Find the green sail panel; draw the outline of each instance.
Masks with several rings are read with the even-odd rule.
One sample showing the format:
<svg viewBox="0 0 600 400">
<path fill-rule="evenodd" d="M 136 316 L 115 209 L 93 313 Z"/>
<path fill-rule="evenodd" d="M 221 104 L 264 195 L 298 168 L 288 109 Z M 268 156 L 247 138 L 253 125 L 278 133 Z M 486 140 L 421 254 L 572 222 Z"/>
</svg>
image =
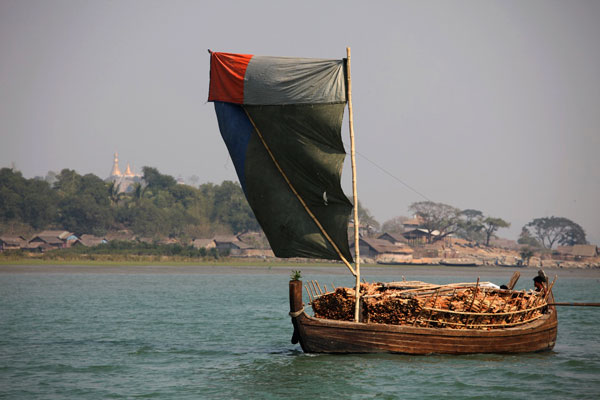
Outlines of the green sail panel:
<svg viewBox="0 0 600 400">
<path fill-rule="evenodd" d="M 250 105 L 316 104 L 333 103 L 346 103 L 346 92 L 344 66 L 344 60 L 310 59 L 282 57 L 254 56 L 248 64 L 244 81 L 244 97 L 243 104 Z"/>
<path fill-rule="evenodd" d="M 247 198 L 277 257 L 303 257 L 352 261 L 348 243 L 348 226 L 352 205 L 343 193 L 340 183 L 345 153 L 341 137 L 341 126 L 346 100 L 345 60 L 336 60 L 257 56 L 249 54 L 211 52 L 211 75 L 208 100 L 214 102 L 220 130 Z"/>
<path fill-rule="evenodd" d="M 243 106 L 254 125 L 259 131 L 276 160 L 294 188 L 323 227 L 341 253 L 349 261 L 353 261 L 349 250 L 347 229 L 352 205 L 343 192 L 340 183 L 345 153 L 340 134 L 344 105 L 338 104 L 255 106 Z M 275 255 L 279 257 L 300 257 L 330 259 L 340 259 L 337 251 L 325 237 L 283 178 L 258 135 L 254 134 L 250 137 L 245 158 L 245 181 L 247 198 L 270 243 Z"/>
</svg>

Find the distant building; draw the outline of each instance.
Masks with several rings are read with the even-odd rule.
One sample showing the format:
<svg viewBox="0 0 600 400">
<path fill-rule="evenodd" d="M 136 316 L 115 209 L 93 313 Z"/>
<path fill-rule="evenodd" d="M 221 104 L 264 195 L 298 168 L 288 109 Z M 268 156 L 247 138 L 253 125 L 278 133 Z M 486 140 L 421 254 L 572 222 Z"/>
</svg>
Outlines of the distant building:
<svg viewBox="0 0 600 400">
<path fill-rule="evenodd" d="M 128 162 L 125 172 L 121 172 L 119 165 L 119 160 L 118 153 L 114 154 L 113 166 L 110 175 L 105 181 L 111 182 L 115 182 L 116 185 L 118 185 L 120 193 L 129 193 L 133 191 L 135 183 L 142 183 L 142 176 L 133 172 Z"/>
<path fill-rule="evenodd" d="M 408 240 L 400 233 L 392 233 L 386 232 L 377 237 L 379 238 L 378 239 L 386 240 L 393 244 L 404 244 L 408 243 Z"/>
<path fill-rule="evenodd" d="M 47 230 L 39 233 L 29 240 L 27 247 L 29 249 L 38 249 L 43 250 L 50 249 L 65 248 L 70 246 L 74 242 L 78 240 L 78 237 L 71 232 L 58 230 Z"/>
<path fill-rule="evenodd" d="M 424 222 L 421 216 L 415 215 L 412 219 L 408 219 L 403 222 L 403 226 L 405 230 L 412 230 L 420 228 Z"/>
<path fill-rule="evenodd" d="M 253 247 L 239 240 L 238 236 L 217 236 L 213 239 L 216 246 L 217 250 L 222 251 L 229 251 L 229 255 L 239 255 L 245 250 Z"/>
<path fill-rule="evenodd" d="M 597 246 L 593 245 L 583 245 L 579 244 L 573 246 L 572 254 L 576 260 L 588 257 L 595 257 L 599 255 L 598 248 Z"/>
<path fill-rule="evenodd" d="M 362 257 L 369 258 L 375 258 L 387 255 L 392 255 L 397 256 L 401 255 L 406 256 L 410 255 L 414 252 L 410 247 L 392 243 L 389 241 L 384 239 L 364 238 L 360 238 L 359 243 L 359 248 L 361 259 Z M 355 254 L 354 247 L 354 243 L 350 243 L 350 250 L 354 257 Z"/>
<path fill-rule="evenodd" d="M 21 248 L 26 247 L 27 242 L 24 237 L 20 236 L 0 236 L 0 251 L 13 250 L 17 250 Z"/>
<path fill-rule="evenodd" d="M 191 245 L 198 249 L 203 248 L 207 250 L 211 249 L 215 249 L 223 253 L 228 252 L 229 255 L 233 257 L 245 257 L 268 258 L 273 258 L 274 254 L 270 248 L 256 248 L 255 245 L 248 243 L 242 240 L 242 237 L 254 237 L 256 240 L 256 234 L 245 233 L 247 234 L 235 236 L 218 236 L 208 239 L 196 239 L 192 241 Z"/>
<path fill-rule="evenodd" d="M 407 240 L 409 244 L 414 245 L 423 244 L 432 242 L 434 238 L 440 235 L 440 232 L 436 230 L 430 233 L 428 230 L 420 228 L 405 232 L 404 231 L 403 235 Z"/>
<path fill-rule="evenodd" d="M 594 245 L 575 245 L 573 246 L 558 246 L 553 255 L 553 259 L 554 258 L 569 260 L 581 260 L 587 258 L 591 258 L 596 257 L 600 255 L 599 248 Z"/>
<path fill-rule="evenodd" d="M 109 242 L 114 241 L 124 241 L 128 242 L 130 241 L 134 241 L 138 238 L 137 237 L 132 231 L 128 230 L 124 229 L 126 230 L 123 230 L 112 232 L 107 233 L 104 238 Z"/>
<path fill-rule="evenodd" d="M 76 246 L 81 245 L 87 247 L 93 247 L 101 244 L 105 244 L 109 242 L 103 237 L 99 237 L 94 235 L 88 234 L 83 234 L 78 240 L 73 243 L 73 246 Z"/>
</svg>

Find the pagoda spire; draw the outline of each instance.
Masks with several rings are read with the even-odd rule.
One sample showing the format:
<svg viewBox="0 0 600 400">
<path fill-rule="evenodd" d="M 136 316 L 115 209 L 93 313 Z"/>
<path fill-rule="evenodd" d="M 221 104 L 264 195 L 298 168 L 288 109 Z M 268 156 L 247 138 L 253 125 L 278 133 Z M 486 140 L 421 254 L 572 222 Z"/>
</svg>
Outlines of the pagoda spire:
<svg viewBox="0 0 600 400">
<path fill-rule="evenodd" d="M 114 155 L 114 160 L 113 167 L 111 172 L 111 176 L 122 176 L 122 174 L 119 168 L 118 161 L 119 161 L 117 152 L 115 152 Z"/>
<path fill-rule="evenodd" d="M 124 172 L 124 176 L 129 177 L 133 177 L 134 175 L 134 174 L 131 170 L 130 165 L 131 164 L 127 163 L 126 171 Z"/>
</svg>

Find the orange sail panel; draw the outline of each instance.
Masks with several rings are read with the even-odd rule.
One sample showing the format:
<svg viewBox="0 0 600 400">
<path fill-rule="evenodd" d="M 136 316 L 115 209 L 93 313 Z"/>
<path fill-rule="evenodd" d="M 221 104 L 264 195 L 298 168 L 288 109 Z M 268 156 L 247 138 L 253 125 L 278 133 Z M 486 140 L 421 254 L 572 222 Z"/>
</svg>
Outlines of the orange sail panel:
<svg viewBox="0 0 600 400">
<path fill-rule="evenodd" d="M 209 101 L 219 101 L 239 104 L 243 104 L 244 100 L 244 79 L 247 67 L 252 55 L 213 52 L 211 59 L 211 75 L 209 91 Z"/>
</svg>

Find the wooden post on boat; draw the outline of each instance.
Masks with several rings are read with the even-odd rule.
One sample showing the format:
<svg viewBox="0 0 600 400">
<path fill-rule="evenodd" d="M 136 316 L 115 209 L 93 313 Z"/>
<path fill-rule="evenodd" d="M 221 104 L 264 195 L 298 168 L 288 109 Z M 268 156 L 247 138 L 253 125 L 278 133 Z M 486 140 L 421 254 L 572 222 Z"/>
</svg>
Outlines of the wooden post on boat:
<svg viewBox="0 0 600 400">
<path fill-rule="evenodd" d="M 302 292 L 302 280 L 290 280 L 289 285 L 289 289 L 290 311 L 291 313 L 295 313 L 303 309 Z"/>
<path fill-rule="evenodd" d="M 355 308 L 355 322 L 359 322 L 360 316 L 360 262 L 359 239 L 358 201 L 357 190 L 356 175 L 355 147 L 353 121 L 351 73 L 351 52 L 350 47 L 347 47 L 347 89 L 348 103 L 349 125 L 351 152 L 352 180 L 353 200 L 354 206 L 353 210 L 354 228 L 355 256 L 355 268 L 356 285 Z"/>
<path fill-rule="evenodd" d="M 300 337 L 298 332 L 298 328 L 296 318 L 304 311 L 304 307 L 302 299 L 302 289 L 303 285 L 301 280 L 290 280 L 289 285 L 290 316 L 292 317 L 292 321 L 294 328 L 293 335 L 291 341 L 293 345 L 299 342 Z"/>
</svg>

